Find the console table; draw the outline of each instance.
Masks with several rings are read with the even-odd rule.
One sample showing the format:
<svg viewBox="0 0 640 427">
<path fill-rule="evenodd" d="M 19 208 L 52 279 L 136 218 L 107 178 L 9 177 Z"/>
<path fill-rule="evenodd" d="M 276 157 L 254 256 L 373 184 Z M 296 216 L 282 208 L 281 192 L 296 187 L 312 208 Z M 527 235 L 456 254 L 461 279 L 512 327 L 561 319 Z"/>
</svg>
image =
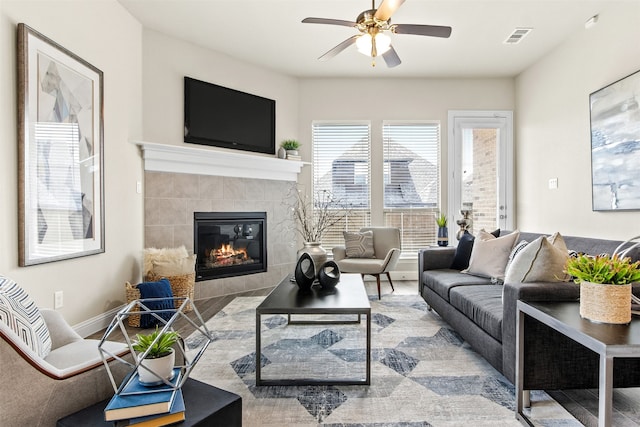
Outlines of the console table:
<svg viewBox="0 0 640 427">
<path fill-rule="evenodd" d="M 184 384 L 182 388 L 185 404 L 185 420 L 179 423 L 179 427 L 242 427 L 242 402 L 241 397 L 235 394 L 209 385 L 190 378 Z M 112 427 L 115 423 L 104 421 L 104 411 L 109 399 L 100 402 L 57 421 L 56 427 Z"/>
<path fill-rule="evenodd" d="M 579 310 L 579 302 L 528 302 L 518 301 L 517 305 L 516 376 L 516 418 L 526 425 L 533 426 L 532 422 L 523 414 L 523 390 L 525 342 L 524 337 L 526 333 L 524 318 L 528 315 L 580 344 L 599 355 L 600 359 L 599 368 L 599 394 L 598 427 L 608 427 L 612 425 L 612 406 L 613 366 L 615 358 L 625 358 L 640 357 L 640 319 L 634 317 L 629 325 L 620 325 L 595 323 L 580 317 Z"/>
</svg>

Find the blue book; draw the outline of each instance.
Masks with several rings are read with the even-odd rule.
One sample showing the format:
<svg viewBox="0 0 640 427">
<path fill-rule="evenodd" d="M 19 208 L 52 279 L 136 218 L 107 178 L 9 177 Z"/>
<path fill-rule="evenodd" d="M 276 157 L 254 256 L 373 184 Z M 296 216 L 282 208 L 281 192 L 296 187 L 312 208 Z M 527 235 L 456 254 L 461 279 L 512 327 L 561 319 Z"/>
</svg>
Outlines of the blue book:
<svg viewBox="0 0 640 427">
<path fill-rule="evenodd" d="M 171 409 L 168 413 L 157 414 L 133 418 L 126 420 L 117 421 L 115 425 L 118 427 L 127 427 L 131 426 L 140 427 L 159 427 L 168 425 L 182 421 L 185 419 L 185 407 L 182 392 L 181 390 L 177 390 Z"/>
<path fill-rule="evenodd" d="M 139 383 L 137 371 L 132 377 L 125 379 L 126 385 L 120 393 L 113 396 L 105 409 L 105 421 L 112 421 L 166 413 L 170 412 L 173 401 L 178 390 L 164 384 L 148 387 Z M 180 376 L 180 369 L 174 369 L 174 377 L 171 382 L 175 386 Z"/>
</svg>

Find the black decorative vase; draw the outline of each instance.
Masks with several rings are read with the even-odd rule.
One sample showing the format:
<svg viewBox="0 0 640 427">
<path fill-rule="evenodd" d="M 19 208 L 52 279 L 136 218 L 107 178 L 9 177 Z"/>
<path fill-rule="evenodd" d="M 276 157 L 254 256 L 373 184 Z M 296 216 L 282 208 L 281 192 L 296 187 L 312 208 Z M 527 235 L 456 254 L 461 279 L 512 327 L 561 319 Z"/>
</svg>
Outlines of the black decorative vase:
<svg viewBox="0 0 640 427">
<path fill-rule="evenodd" d="M 340 271 L 338 266 L 336 262 L 332 261 L 328 261 L 321 266 L 318 273 L 318 280 L 322 288 L 327 290 L 335 288 L 339 282 L 340 276 Z"/>
<path fill-rule="evenodd" d="M 442 247 L 448 246 L 448 229 L 445 225 L 444 227 L 439 227 L 438 229 L 437 242 L 438 246 L 444 246 Z"/>
<path fill-rule="evenodd" d="M 303 253 L 299 258 L 295 268 L 294 275 L 296 282 L 301 290 L 309 291 L 315 279 L 315 265 L 313 260 L 308 253 Z"/>
</svg>

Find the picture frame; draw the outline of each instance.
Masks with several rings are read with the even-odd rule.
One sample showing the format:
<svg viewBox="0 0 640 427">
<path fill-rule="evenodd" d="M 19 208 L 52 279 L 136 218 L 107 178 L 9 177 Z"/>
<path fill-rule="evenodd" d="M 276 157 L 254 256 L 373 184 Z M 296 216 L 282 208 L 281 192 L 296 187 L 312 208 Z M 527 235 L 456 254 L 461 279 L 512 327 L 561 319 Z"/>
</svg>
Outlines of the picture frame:
<svg viewBox="0 0 640 427">
<path fill-rule="evenodd" d="M 27 266 L 91 255 L 104 252 L 104 172 L 103 73 L 99 69 L 25 24 L 21 23 L 17 25 L 18 101 L 19 192 L 19 266 Z"/>
<path fill-rule="evenodd" d="M 607 211 L 640 210 L 640 145 L 640 70 L 590 94 L 591 165 L 592 173 L 592 211 Z"/>
</svg>

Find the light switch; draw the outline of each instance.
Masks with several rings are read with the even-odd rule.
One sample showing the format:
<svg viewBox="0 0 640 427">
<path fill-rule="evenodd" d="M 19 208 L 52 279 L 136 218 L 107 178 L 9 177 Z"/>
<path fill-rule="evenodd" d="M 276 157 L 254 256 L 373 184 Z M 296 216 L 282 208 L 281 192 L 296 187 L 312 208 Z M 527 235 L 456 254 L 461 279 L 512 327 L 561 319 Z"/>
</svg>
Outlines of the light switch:
<svg viewBox="0 0 640 427">
<path fill-rule="evenodd" d="M 558 187 L 558 178 L 550 178 L 548 182 L 548 188 L 551 189 L 557 189 Z"/>
</svg>

